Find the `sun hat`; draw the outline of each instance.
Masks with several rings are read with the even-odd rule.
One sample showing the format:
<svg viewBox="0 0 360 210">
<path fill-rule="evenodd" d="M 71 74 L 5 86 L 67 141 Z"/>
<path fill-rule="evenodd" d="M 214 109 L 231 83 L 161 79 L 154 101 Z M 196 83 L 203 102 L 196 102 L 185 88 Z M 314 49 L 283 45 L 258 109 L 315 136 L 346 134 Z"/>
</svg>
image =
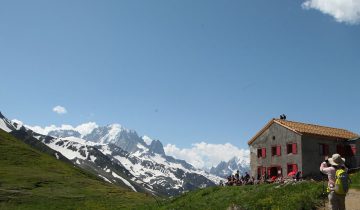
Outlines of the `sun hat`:
<svg viewBox="0 0 360 210">
<path fill-rule="evenodd" d="M 340 158 L 342 157 L 338 154 L 333 154 L 331 158 L 328 159 L 329 163 L 332 165 L 336 166 L 340 165 L 344 165 L 345 161 L 345 158 Z"/>
</svg>

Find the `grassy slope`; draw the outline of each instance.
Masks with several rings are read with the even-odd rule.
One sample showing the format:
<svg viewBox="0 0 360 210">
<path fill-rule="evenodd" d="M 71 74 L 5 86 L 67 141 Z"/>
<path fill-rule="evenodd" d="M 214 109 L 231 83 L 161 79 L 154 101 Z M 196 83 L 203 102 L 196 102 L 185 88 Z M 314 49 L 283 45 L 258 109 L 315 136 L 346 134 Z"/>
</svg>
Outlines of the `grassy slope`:
<svg viewBox="0 0 360 210">
<path fill-rule="evenodd" d="M 144 194 L 132 192 L 126 189 L 119 188 L 105 182 L 100 179 L 77 168 L 69 164 L 59 161 L 55 158 L 31 148 L 27 145 L 4 132 L 0 128 L 0 209 L 35 209 L 39 210 L 44 209 L 48 210 L 53 209 L 138 209 L 139 205 L 143 206 L 154 201 L 150 196 Z"/>
<path fill-rule="evenodd" d="M 252 209 L 256 210 L 269 209 L 281 210 L 286 209 L 290 210 L 301 209 L 313 209 L 317 206 L 321 205 L 323 199 L 328 199 L 322 196 L 323 184 L 326 186 L 326 182 L 305 181 L 297 184 L 284 186 L 276 188 L 277 185 L 268 184 L 268 185 L 247 186 L 233 187 L 213 187 L 190 192 L 172 199 L 162 201 L 157 204 L 154 204 L 142 209 L 185 209 L 205 209 L 224 210 L 231 206 L 236 206 L 240 209 Z M 350 188 L 360 189 L 360 172 L 351 175 L 352 183 Z"/>
<path fill-rule="evenodd" d="M 295 209 L 312 209 L 321 203 L 322 184 L 318 182 L 304 182 L 285 186 L 276 189 L 276 185 L 265 185 L 230 187 L 213 187 L 190 192 L 170 200 L 164 201 L 159 205 L 153 205 L 152 208 L 147 207 L 147 209 L 210 209 L 219 210 L 224 209 L 224 210 L 233 205 L 237 206 L 240 209 L 252 209 L 256 210 L 267 209 L 286 209 L 290 210 Z"/>
<path fill-rule="evenodd" d="M 360 190 L 360 172 L 358 172 L 354 174 L 350 174 L 352 175 L 350 177 L 352 182 L 350 186 L 350 187 L 355 189 Z"/>
</svg>

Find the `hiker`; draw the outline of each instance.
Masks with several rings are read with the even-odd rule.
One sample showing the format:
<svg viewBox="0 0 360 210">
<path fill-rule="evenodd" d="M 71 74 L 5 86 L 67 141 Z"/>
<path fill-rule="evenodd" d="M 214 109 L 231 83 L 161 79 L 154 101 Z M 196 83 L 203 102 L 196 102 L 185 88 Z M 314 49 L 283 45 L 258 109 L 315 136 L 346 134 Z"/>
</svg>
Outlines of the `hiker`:
<svg viewBox="0 0 360 210">
<path fill-rule="evenodd" d="M 342 168 L 346 170 L 347 170 L 344 164 L 345 164 L 345 159 L 343 158 L 338 154 L 333 154 L 332 157 L 321 163 L 320 167 L 320 171 L 324 174 L 328 176 L 328 188 L 327 188 L 329 203 L 329 209 L 332 210 L 345 210 L 345 198 L 346 194 L 339 194 L 335 192 L 336 171 Z"/>
<path fill-rule="evenodd" d="M 297 171 L 293 178 L 296 180 L 294 181 L 300 181 L 301 177 L 301 171 Z"/>
<path fill-rule="evenodd" d="M 244 180 L 245 178 L 246 183 L 250 178 L 250 176 L 247 171 L 245 174 Z"/>
<path fill-rule="evenodd" d="M 239 170 L 237 170 L 237 172 L 235 173 L 235 177 L 238 181 L 239 179 Z"/>
</svg>

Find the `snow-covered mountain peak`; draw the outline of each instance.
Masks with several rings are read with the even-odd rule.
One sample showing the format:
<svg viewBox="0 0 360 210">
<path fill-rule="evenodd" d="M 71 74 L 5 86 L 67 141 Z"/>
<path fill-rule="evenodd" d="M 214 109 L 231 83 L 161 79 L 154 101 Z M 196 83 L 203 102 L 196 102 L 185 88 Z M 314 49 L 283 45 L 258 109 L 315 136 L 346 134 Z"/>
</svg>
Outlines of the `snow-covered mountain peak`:
<svg viewBox="0 0 360 210">
<path fill-rule="evenodd" d="M 239 165 L 249 165 L 250 163 L 250 159 L 247 157 L 238 157 L 236 156 L 234 157 L 227 162 L 231 162 L 236 164 Z"/>
<path fill-rule="evenodd" d="M 150 151 L 151 151 L 158 154 L 165 155 L 163 144 L 158 140 L 153 140 L 149 146 Z"/>
<path fill-rule="evenodd" d="M 145 135 L 141 137 L 143 140 L 147 145 L 151 145 L 151 144 L 153 140 L 154 139 L 152 139 L 148 136 Z"/>
<path fill-rule="evenodd" d="M 106 138 L 110 139 L 114 139 L 119 135 L 121 131 L 125 130 L 126 131 L 120 124 L 111 124 L 113 125 L 108 125 L 107 128 L 109 129 L 108 134 L 108 135 L 103 138 L 102 138 L 100 142 L 103 143 L 106 139 Z"/>
<path fill-rule="evenodd" d="M 79 125 L 74 129 L 81 134 L 81 137 L 83 137 L 89 134 L 95 129 L 99 127 L 95 122 L 87 122 L 89 123 L 84 123 L 80 125 Z"/>
<path fill-rule="evenodd" d="M 241 174 L 245 174 L 245 172 L 248 172 L 250 168 L 250 164 L 249 159 L 248 157 L 240 157 L 236 156 L 227 161 L 228 162 L 222 161 L 215 167 L 213 167 L 210 169 L 210 173 L 224 178 L 228 176 L 229 175 L 234 174 L 238 169 Z"/>
<path fill-rule="evenodd" d="M 23 122 L 19 120 L 15 119 L 14 119 L 10 121 L 12 122 L 12 124 L 18 129 L 23 126 L 24 126 Z"/>
<path fill-rule="evenodd" d="M 9 121 L 5 116 L 4 117 L 0 111 L 0 129 L 4 130 L 4 131 L 9 133 L 10 132 L 13 130 L 18 129 L 16 128 L 12 125 L 11 121 Z"/>
</svg>

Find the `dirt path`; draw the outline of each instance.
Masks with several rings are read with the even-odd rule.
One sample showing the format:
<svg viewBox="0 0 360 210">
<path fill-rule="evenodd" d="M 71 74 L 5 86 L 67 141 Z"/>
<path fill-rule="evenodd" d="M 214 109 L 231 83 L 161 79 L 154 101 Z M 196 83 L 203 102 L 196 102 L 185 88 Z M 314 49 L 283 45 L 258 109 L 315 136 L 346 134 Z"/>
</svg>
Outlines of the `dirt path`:
<svg viewBox="0 0 360 210">
<path fill-rule="evenodd" d="M 346 201 L 345 199 L 346 205 L 346 210 L 360 210 L 360 191 L 358 190 L 350 189 L 346 197 Z M 319 208 L 318 210 L 328 210 L 328 201 L 326 201 L 326 205 L 324 209 L 324 207 Z"/>
</svg>

